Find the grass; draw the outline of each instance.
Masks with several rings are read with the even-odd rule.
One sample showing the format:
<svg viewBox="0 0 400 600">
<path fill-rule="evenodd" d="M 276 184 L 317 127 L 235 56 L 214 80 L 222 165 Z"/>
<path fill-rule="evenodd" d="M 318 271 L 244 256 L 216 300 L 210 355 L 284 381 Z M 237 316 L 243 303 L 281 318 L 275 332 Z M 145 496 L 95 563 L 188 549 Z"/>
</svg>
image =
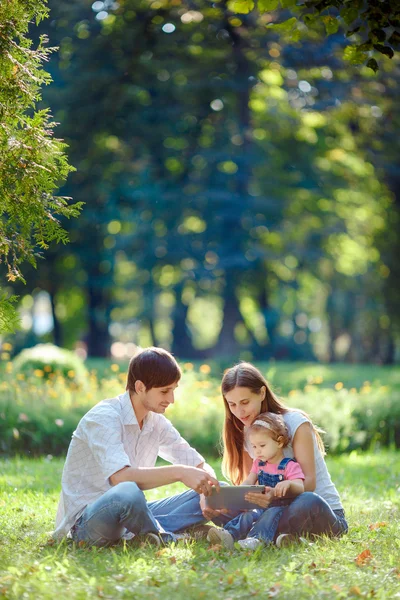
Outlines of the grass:
<svg viewBox="0 0 400 600">
<path fill-rule="evenodd" d="M 53 525 L 58 499 L 62 460 L 14 458 L 0 461 L 0 597 L 12 599 L 30 598 L 41 599 L 135 598 L 139 599 L 186 600 L 217 597 L 225 600 L 251 597 L 288 599 L 341 598 L 362 598 L 387 599 L 400 598 L 400 540 L 399 531 L 400 503 L 400 453 L 386 451 L 374 454 L 353 453 L 329 459 L 329 467 L 332 477 L 341 493 L 350 526 L 349 534 L 339 540 L 324 539 L 306 546 L 294 546 L 281 550 L 273 547 L 250 553 L 236 549 L 231 552 L 217 548 L 210 549 L 206 542 L 192 542 L 188 545 L 174 545 L 157 551 L 152 548 L 119 545 L 113 548 L 80 548 L 66 541 L 54 544 L 48 542 Z M 184 486 L 177 484 L 147 492 L 149 500 L 182 491 Z"/>
</svg>

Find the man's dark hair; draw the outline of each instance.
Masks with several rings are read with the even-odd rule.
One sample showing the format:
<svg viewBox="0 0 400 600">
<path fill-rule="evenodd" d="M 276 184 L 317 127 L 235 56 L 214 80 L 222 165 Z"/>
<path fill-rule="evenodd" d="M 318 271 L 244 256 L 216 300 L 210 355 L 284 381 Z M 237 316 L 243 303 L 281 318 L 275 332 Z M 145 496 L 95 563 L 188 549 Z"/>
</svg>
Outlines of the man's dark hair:
<svg viewBox="0 0 400 600">
<path fill-rule="evenodd" d="M 179 381 L 181 377 L 181 370 L 175 358 L 167 351 L 161 348 L 155 347 L 151 347 L 140 350 L 132 357 L 129 364 L 126 389 L 135 393 L 135 382 L 139 380 L 143 382 L 147 391 L 153 388 L 164 387 L 175 383 Z"/>
</svg>

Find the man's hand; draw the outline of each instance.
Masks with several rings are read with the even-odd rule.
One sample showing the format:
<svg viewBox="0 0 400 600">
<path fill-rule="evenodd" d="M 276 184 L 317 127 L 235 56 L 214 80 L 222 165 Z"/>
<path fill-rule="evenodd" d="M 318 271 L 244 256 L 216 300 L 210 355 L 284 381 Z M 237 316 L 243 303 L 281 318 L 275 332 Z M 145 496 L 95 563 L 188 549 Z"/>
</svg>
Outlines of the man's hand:
<svg viewBox="0 0 400 600">
<path fill-rule="evenodd" d="M 190 488 L 194 490 L 198 493 L 206 496 L 210 495 L 214 486 L 218 491 L 220 487 L 218 480 L 210 475 L 202 469 L 195 467 L 185 466 L 181 466 L 181 472 L 180 481 Z"/>
<path fill-rule="evenodd" d="M 291 483 L 289 480 L 285 480 L 278 483 L 275 488 L 273 488 L 275 493 L 275 497 L 280 497 L 278 498 L 284 497 L 291 487 Z"/>
<path fill-rule="evenodd" d="M 274 497 L 274 488 L 268 487 L 270 486 L 265 486 L 265 490 L 264 493 L 256 493 L 250 492 L 245 495 L 245 500 L 255 504 L 263 508 L 267 508 L 271 502 Z"/>
</svg>

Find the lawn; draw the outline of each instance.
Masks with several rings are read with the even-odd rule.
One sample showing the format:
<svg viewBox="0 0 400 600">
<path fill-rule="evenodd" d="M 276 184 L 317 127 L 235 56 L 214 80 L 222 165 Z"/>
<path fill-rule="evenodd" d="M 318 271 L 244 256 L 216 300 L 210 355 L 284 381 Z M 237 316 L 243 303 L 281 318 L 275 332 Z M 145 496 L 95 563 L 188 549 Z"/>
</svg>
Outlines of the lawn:
<svg viewBox="0 0 400 600">
<path fill-rule="evenodd" d="M 324 539 L 308 545 L 294 546 L 281 550 L 274 547 L 260 549 L 253 553 L 236 549 L 232 552 L 210 547 L 207 542 L 194 542 L 167 547 L 157 551 L 152 548 L 121 545 L 111 548 L 81 548 L 65 541 L 55 544 L 49 541 L 58 499 L 62 460 L 52 457 L 33 460 L 18 458 L 0 460 L 0 596 L 12 599 L 30 598 L 41 599 L 67 598 L 71 599 L 106 598 L 190 599 L 217 597 L 225 600 L 250 597 L 287 599 L 332 598 L 364 598 L 387 599 L 400 598 L 400 453 L 384 451 L 377 453 L 354 453 L 328 459 L 331 474 L 341 493 L 350 526 L 350 534 L 339 540 Z M 183 486 L 178 484 L 148 492 L 149 500 L 183 490 Z"/>
</svg>

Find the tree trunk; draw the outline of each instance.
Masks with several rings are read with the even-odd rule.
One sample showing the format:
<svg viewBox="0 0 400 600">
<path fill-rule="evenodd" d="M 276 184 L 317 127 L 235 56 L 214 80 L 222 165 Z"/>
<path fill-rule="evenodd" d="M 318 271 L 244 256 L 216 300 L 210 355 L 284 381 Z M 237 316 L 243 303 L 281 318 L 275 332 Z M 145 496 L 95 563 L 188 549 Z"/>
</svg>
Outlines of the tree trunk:
<svg viewBox="0 0 400 600">
<path fill-rule="evenodd" d="M 63 347 L 63 334 L 61 325 L 59 320 L 56 314 L 55 305 L 55 293 L 54 289 L 50 289 L 49 292 L 52 313 L 53 323 L 53 341 L 56 346 Z"/>
<path fill-rule="evenodd" d="M 93 281 L 97 278 L 92 275 L 89 279 L 88 288 L 88 321 L 89 329 L 87 337 L 87 346 L 88 356 L 93 357 L 110 357 L 111 336 L 109 332 L 111 301 L 109 294 L 106 290 L 99 286 Z M 98 278 L 101 278 L 101 274 L 98 273 Z"/>
<path fill-rule="evenodd" d="M 196 358 L 199 353 L 193 346 L 191 337 L 188 330 L 187 322 L 188 306 L 182 302 L 182 296 L 183 286 L 179 285 L 176 290 L 175 299 L 175 305 L 173 313 L 173 334 L 172 351 L 174 355 L 183 358 Z"/>
</svg>

